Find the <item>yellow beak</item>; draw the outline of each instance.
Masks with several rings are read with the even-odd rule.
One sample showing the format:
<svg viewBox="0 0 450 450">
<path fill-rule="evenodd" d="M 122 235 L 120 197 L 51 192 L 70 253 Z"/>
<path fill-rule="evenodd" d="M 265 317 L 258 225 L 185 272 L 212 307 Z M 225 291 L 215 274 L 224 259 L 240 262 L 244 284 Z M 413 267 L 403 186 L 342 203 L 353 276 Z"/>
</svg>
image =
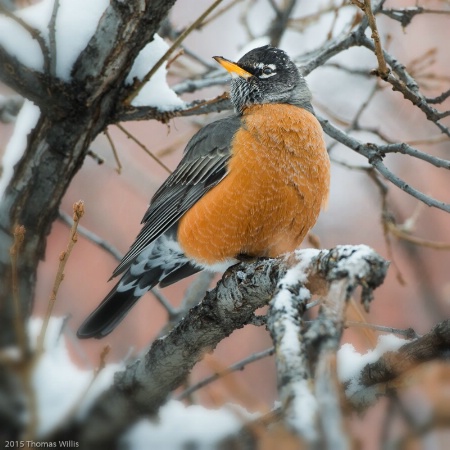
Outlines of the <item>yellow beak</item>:
<svg viewBox="0 0 450 450">
<path fill-rule="evenodd" d="M 247 79 L 253 76 L 251 73 L 241 68 L 239 65 L 224 58 L 219 56 L 214 56 L 213 58 L 220 64 L 231 74 L 235 74 L 245 79 Z"/>
</svg>

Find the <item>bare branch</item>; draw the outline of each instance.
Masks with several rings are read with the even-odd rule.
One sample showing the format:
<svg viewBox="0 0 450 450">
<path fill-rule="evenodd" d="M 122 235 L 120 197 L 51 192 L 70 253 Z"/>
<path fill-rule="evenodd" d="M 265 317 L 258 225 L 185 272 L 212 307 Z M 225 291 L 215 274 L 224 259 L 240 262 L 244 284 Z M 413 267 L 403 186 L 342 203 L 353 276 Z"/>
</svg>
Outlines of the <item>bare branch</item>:
<svg viewBox="0 0 450 450">
<path fill-rule="evenodd" d="M 41 330 L 37 339 L 36 354 L 38 357 L 44 352 L 44 342 L 47 329 L 54 306 L 56 302 L 57 294 L 61 283 L 64 277 L 64 270 L 73 248 L 76 243 L 78 238 L 77 233 L 77 229 L 79 221 L 84 214 L 84 204 L 81 200 L 73 204 L 73 224 L 70 231 L 69 239 L 66 250 L 61 253 L 60 260 L 49 301 L 47 306 L 47 310 L 43 321 Z"/>
<path fill-rule="evenodd" d="M 400 64 L 388 53 L 384 52 L 384 57 L 398 77 L 395 76 L 392 72 L 388 73 L 384 80 L 391 84 L 394 91 L 398 91 L 402 93 L 404 97 L 424 112 L 428 120 L 436 124 L 437 127 L 444 133 L 450 137 L 450 129 L 439 122 L 447 113 L 441 113 L 429 105 L 428 104 L 425 97 L 420 93 L 419 88 L 416 82 L 406 70 L 404 66 Z M 373 51 L 375 50 L 373 43 L 366 36 L 361 36 L 360 44 Z"/>
<path fill-rule="evenodd" d="M 150 79 L 157 70 L 158 70 L 181 43 L 193 30 L 200 26 L 203 21 L 223 0 L 216 0 L 213 4 L 208 7 L 194 22 L 181 33 L 172 45 L 150 70 L 144 77 L 135 84 L 133 92 L 129 95 L 125 101 L 125 105 L 130 105 L 135 97 L 137 96 L 142 88 Z"/>
<path fill-rule="evenodd" d="M 195 115 L 199 115 L 214 112 L 219 112 L 233 109 L 227 93 L 225 93 L 212 99 L 204 100 L 198 100 L 185 105 L 183 108 L 177 108 L 171 111 L 167 111 L 161 112 L 157 107 L 133 107 L 131 106 L 118 112 L 114 118 L 113 116 L 111 123 L 115 123 L 125 121 L 156 119 L 164 123 L 175 117 L 185 117 Z"/>
<path fill-rule="evenodd" d="M 139 140 L 131 133 L 126 130 L 122 125 L 118 124 L 115 125 L 127 136 L 127 137 L 133 141 L 142 149 L 155 161 L 169 174 L 173 172 L 155 155 Z"/>
<path fill-rule="evenodd" d="M 122 259 L 123 255 L 120 251 L 100 237 L 91 231 L 81 225 L 78 225 L 77 230 L 78 234 L 84 237 L 90 241 L 94 243 L 107 252 L 118 262 Z M 73 218 L 64 212 L 60 210 L 58 216 L 61 221 L 71 227 L 73 226 Z"/>
<path fill-rule="evenodd" d="M 263 351 L 255 353 L 244 359 L 230 366 L 226 369 L 220 372 L 214 374 L 204 379 L 199 382 L 194 384 L 179 394 L 176 398 L 178 400 L 182 400 L 189 397 L 193 393 L 198 390 L 227 375 L 237 371 L 243 370 L 247 365 L 269 356 L 273 355 L 275 351 L 274 347 L 272 347 Z"/>
<path fill-rule="evenodd" d="M 59 0 L 54 0 L 51 18 L 48 26 L 49 34 L 49 60 L 50 58 L 49 71 L 50 75 L 55 77 L 56 75 L 57 54 L 56 47 L 56 21 L 60 3 L 59 4 Z"/>
<path fill-rule="evenodd" d="M 268 302 L 274 294 L 278 281 L 286 272 L 286 261 L 271 259 L 248 264 L 240 264 L 229 270 L 215 288 L 207 293 L 201 304 L 191 309 L 184 319 L 165 338 L 156 340 L 144 358 L 131 365 L 123 372 L 116 374 L 114 385 L 99 398 L 86 419 L 86 426 L 82 432 L 81 442 L 84 449 L 97 449 L 110 448 L 116 437 L 142 414 L 150 414 L 156 412 L 169 393 L 182 383 L 193 366 L 207 351 L 211 351 L 219 342 L 233 331 L 251 322 L 254 315 L 254 311 Z M 315 293 L 319 292 L 335 279 L 350 276 L 352 283 L 362 283 L 365 303 L 370 298 L 369 291 L 381 283 L 387 268 L 387 263 L 366 246 L 348 247 L 343 246 L 329 251 L 314 251 L 316 257 L 306 259 L 311 262 L 305 266 L 308 277 L 307 288 Z M 355 261 L 345 270 L 347 260 L 362 261 L 373 272 L 369 273 L 350 270 L 350 267 L 355 267 Z M 303 253 L 299 251 L 296 257 L 301 258 Z"/>
<path fill-rule="evenodd" d="M 19 284 L 18 261 L 20 253 L 25 237 L 25 227 L 17 225 L 14 231 L 14 241 L 13 245 L 10 249 L 11 265 L 12 271 L 11 275 L 12 279 L 12 284 L 14 307 L 14 327 L 18 346 L 21 352 L 22 358 L 26 358 L 29 353 L 28 339 L 23 319 L 23 315 L 20 298 Z"/>
<path fill-rule="evenodd" d="M 426 101 L 430 104 L 435 104 L 444 102 L 446 99 L 450 97 L 450 89 L 444 92 L 440 95 L 434 98 L 426 98 Z"/>
<path fill-rule="evenodd" d="M 184 93 L 191 93 L 204 88 L 212 86 L 221 85 L 225 85 L 229 79 L 229 75 L 223 75 L 222 71 L 214 71 L 209 74 L 209 76 L 205 76 L 196 80 L 187 79 L 180 83 L 172 87 L 172 88 L 176 94 L 180 95 Z"/>
<path fill-rule="evenodd" d="M 429 14 L 441 14 L 443 15 L 450 14 L 450 11 L 442 10 L 436 10 L 432 9 L 424 8 L 420 6 L 415 6 L 402 9 L 382 9 L 381 13 L 401 23 L 402 27 L 406 28 L 411 22 L 413 18 L 417 15 L 426 13 Z"/>
<path fill-rule="evenodd" d="M 294 9 L 298 0 L 287 0 L 284 4 L 283 8 L 279 8 L 274 4 L 272 4 L 274 10 L 276 14 L 276 18 L 272 21 L 271 26 L 267 33 L 270 37 L 270 44 L 273 46 L 279 46 L 282 37 L 287 28 L 287 24 Z"/>
<path fill-rule="evenodd" d="M 420 364 L 436 359 L 446 360 L 448 357 L 448 350 L 450 347 L 450 320 L 446 320 L 435 326 L 431 331 L 419 338 L 411 342 L 406 343 L 397 351 L 384 353 L 379 360 L 364 367 L 359 377 L 358 384 L 361 388 L 350 397 L 352 404 L 360 409 L 364 409 L 369 406 L 376 400 L 375 396 L 386 393 L 386 385 L 398 377 L 406 373 Z"/>
<path fill-rule="evenodd" d="M 432 206 L 450 213 L 450 204 L 439 201 L 423 193 L 412 187 L 389 170 L 383 163 L 383 152 L 380 152 L 379 147 L 375 144 L 364 144 L 356 139 L 351 137 L 329 123 L 329 121 L 322 118 L 318 118 L 325 132 L 336 140 L 359 153 L 367 158 L 369 163 L 381 173 L 385 178 L 410 195 L 418 199 L 427 205 Z M 435 165 L 440 164 L 444 164 L 444 160 L 440 161 L 434 157 L 433 161 Z M 420 158 L 425 160 L 424 153 Z"/>
<path fill-rule="evenodd" d="M 374 13 L 372 9 L 372 5 L 371 0 L 364 0 L 364 3 L 358 0 L 353 0 L 351 1 L 364 11 L 368 19 L 369 25 L 372 31 L 372 37 L 374 44 L 374 52 L 377 58 L 378 62 L 378 68 L 377 73 L 382 79 L 386 79 L 390 71 L 386 63 L 379 35 L 376 21 Z M 378 3 L 383 4 L 383 1 Z"/>
<path fill-rule="evenodd" d="M 450 161 L 429 154 L 416 149 L 405 143 L 394 143 L 396 144 L 379 145 L 377 150 L 383 154 L 396 153 L 404 154 L 418 159 L 429 163 L 434 166 L 439 168 L 450 169 Z"/>
<path fill-rule="evenodd" d="M 117 167 L 116 168 L 117 173 L 120 175 L 122 170 L 122 166 L 116 147 L 112 138 L 110 134 L 107 129 L 105 129 L 104 133 L 109 143 L 113 153 L 114 158 L 116 162 Z"/>
<path fill-rule="evenodd" d="M 345 323 L 345 327 L 366 327 L 381 332 L 396 334 L 403 336 L 407 339 L 415 339 L 419 337 L 415 330 L 411 328 L 405 329 L 401 329 L 373 324 L 365 322 L 359 322 L 347 320 Z"/>
</svg>

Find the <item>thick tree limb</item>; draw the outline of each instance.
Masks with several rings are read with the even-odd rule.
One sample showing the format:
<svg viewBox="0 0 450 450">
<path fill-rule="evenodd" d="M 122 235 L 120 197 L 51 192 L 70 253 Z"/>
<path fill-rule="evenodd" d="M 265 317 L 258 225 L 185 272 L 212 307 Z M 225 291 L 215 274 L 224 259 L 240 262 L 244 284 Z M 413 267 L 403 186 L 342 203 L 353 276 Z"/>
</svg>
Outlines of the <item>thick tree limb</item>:
<svg viewBox="0 0 450 450">
<path fill-rule="evenodd" d="M 50 76 L 49 74 L 44 74 L 29 68 L 18 61 L 15 57 L 11 55 L 0 44 L 0 80 L 13 89 L 19 94 L 32 101 L 51 114 L 61 114 L 64 110 L 64 105 L 73 93 L 70 87 L 64 84 L 59 80 Z M 50 92 L 54 95 L 49 99 Z"/>
<path fill-rule="evenodd" d="M 112 1 L 101 18 L 96 31 L 85 49 L 79 56 L 73 67 L 71 84 L 51 79 L 45 74 L 39 74 L 24 67 L 0 48 L 0 77 L 20 93 L 31 99 L 40 107 L 42 114 L 35 128 L 29 136 L 27 149 L 18 164 L 0 205 L 0 296 L 5 302 L 0 319 L 0 344 L 10 344 L 14 342 L 14 335 L 11 328 L 13 313 L 11 307 L 11 275 L 8 251 L 12 241 L 11 231 L 16 224 L 24 225 L 28 232 L 18 269 L 21 281 L 22 311 L 28 316 L 32 305 L 37 265 L 44 253 L 46 240 L 53 220 L 57 217 L 60 201 L 72 179 L 81 166 L 93 139 L 111 122 L 120 97 L 126 95 L 130 87 L 124 83 L 138 52 L 149 42 L 175 1 L 133 0 L 128 2 Z"/>
<path fill-rule="evenodd" d="M 199 305 L 191 309 L 184 319 L 166 336 L 155 341 L 146 355 L 116 376 L 114 385 L 99 398 L 83 422 L 80 438 L 84 449 L 110 449 L 122 431 L 143 415 L 155 414 L 171 392 L 183 382 L 194 365 L 208 352 L 214 349 L 219 342 L 237 329 L 251 323 L 255 310 L 267 304 L 274 295 L 278 282 L 286 272 L 287 266 L 306 254 L 300 251 L 290 262 L 274 259 L 261 261 L 247 265 L 243 264 L 235 266 L 226 273 L 215 289 L 209 291 Z M 312 293 L 321 293 L 333 280 L 350 278 L 350 283 L 362 283 L 369 290 L 376 287 L 383 279 L 387 268 L 386 262 L 371 250 L 363 246 L 353 247 L 343 246 L 327 251 L 314 251 L 313 256 L 303 263 L 308 279 L 306 286 Z M 355 266 L 355 260 L 361 256 L 373 273 L 360 271 L 359 266 Z M 73 424 L 64 433 L 74 433 Z"/>
</svg>

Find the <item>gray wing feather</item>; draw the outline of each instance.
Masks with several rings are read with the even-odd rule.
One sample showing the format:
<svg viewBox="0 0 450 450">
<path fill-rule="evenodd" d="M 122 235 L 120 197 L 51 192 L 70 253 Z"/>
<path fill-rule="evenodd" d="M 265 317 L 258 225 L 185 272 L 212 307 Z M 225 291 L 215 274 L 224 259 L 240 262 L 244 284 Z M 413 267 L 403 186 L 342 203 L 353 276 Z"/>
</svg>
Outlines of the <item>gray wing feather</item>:
<svg viewBox="0 0 450 450">
<path fill-rule="evenodd" d="M 231 142 L 241 123 L 239 116 L 232 116 L 212 123 L 204 127 L 194 135 L 187 145 L 182 159 L 176 169 L 166 180 L 153 196 L 148 209 L 142 221 L 143 227 L 129 250 L 113 273 L 112 278 L 126 270 L 142 250 L 176 223 L 188 209 L 189 209 L 213 187 L 219 183 L 227 174 L 227 164 L 231 155 Z"/>
</svg>

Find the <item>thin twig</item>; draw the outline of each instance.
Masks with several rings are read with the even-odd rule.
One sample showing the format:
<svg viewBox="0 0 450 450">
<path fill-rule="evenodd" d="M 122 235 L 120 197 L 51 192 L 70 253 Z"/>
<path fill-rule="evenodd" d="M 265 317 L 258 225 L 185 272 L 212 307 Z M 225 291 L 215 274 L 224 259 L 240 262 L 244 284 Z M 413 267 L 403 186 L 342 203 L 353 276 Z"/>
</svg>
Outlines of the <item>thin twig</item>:
<svg viewBox="0 0 450 450">
<path fill-rule="evenodd" d="M 239 2 L 243 0 L 232 0 L 229 4 L 218 10 L 213 14 L 212 14 L 200 24 L 202 28 L 215 20 L 233 7 Z"/>
<path fill-rule="evenodd" d="M 219 77 L 219 71 L 215 71 L 210 73 L 208 77 L 191 80 L 192 79 L 187 79 L 178 84 L 172 86 L 172 90 L 178 95 L 186 93 L 192 93 L 198 90 L 213 86 L 226 84 L 229 80 L 229 76 L 222 73 L 221 72 Z"/>
<path fill-rule="evenodd" d="M 381 220 L 383 235 L 389 259 L 396 272 L 396 276 L 397 280 L 402 286 L 406 285 L 405 279 L 400 269 L 393 252 L 390 236 L 386 224 L 386 218 L 390 215 L 388 203 L 388 196 L 389 188 L 383 181 L 380 174 L 371 166 L 366 172 L 369 177 L 379 190 L 381 199 Z"/>
<path fill-rule="evenodd" d="M 116 164 L 117 165 L 116 170 L 119 175 L 121 174 L 122 169 L 122 165 L 119 158 L 118 153 L 113 140 L 107 128 L 106 130 L 105 128 L 104 133 L 111 147 Z"/>
<path fill-rule="evenodd" d="M 18 24 L 30 34 L 32 38 L 37 41 L 41 49 L 44 61 L 43 73 L 49 73 L 51 64 L 50 57 L 49 49 L 44 38 L 39 30 L 31 26 L 25 21 L 11 12 L 2 5 L 0 3 L 0 14 L 2 14 L 9 18 Z"/>
<path fill-rule="evenodd" d="M 450 169 L 450 161 L 445 159 L 440 158 L 429 154 L 416 149 L 405 143 L 397 143 L 393 144 L 382 145 L 378 146 L 379 151 L 383 154 L 392 153 L 399 153 L 411 156 L 418 159 L 426 162 L 434 166 L 439 168 Z"/>
<path fill-rule="evenodd" d="M 52 76 L 56 76 L 57 53 L 56 46 L 56 22 L 59 6 L 60 5 L 59 0 L 54 0 L 52 13 L 50 21 L 48 26 L 49 32 L 49 41 L 50 63 L 50 73 Z"/>
<path fill-rule="evenodd" d="M 87 153 L 87 155 L 91 157 L 98 165 L 102 165 L 105 162 L 103 158 L 101 157 L 96 153 L 93 150 L 89 149 Z"/>
<path fill-rule="evenodd" d="M 387 221 L 387 227 L 390 233 L 391 233 L 398 238 L 420 246 L 431 248 L 437 250 L 450 250 L 450 243 L 432 241 L 415 236 L 412 235 L 408 232 L 399 228 L 396 224 L 391 221 Z"/>
<path fill-rule="evenodd" d="M 329 121 L 319 117 L 319 120 L 325 132 L 331 137 L 337 140 L 344 145 L 354 150 L 358 153 L 366 157 L 371 165 L 388 180 L 405 192 L 421 201 L 427 205 L 432 206 L 450 213 L 450 204 L 435 199 L 412 187 L 389 170 L 383 162 L 383 153 L 379 151 L 379 147 L 375 144 L 370 143 L 365 144 L 350 136 L 332 125 Z"/>
<path fill-rule="evenodd" d="M 188 27 L 183 31 L 173 43 L 172 45 L 150 70 L 141 80 L 136 83 L 135 88 L 131 94 L 124 101 L 125 105 L 130 105 L 139 93 L 143 87 L 176 49 L 187 36 L 202 23 L 205 18 L 224 0 L 217 0 L 209 7 Z"/>
<path fill-rule="evenodd" d="M 408 339 L 415 339 L 420 337 L 413 328 L 401 329 L 373 324 L 365 322 L 346 320 L 344 325 L 347 327 L 360 327 L 369 328 L 381 332 L 395 334 L 403 336 Z"/>
<path fill-rule="evenodd" d="M 18 346 L 21 352 L 21 357 L 26 358 L 28 351 L 28 340 L 23 319 L 19 288 L 18 258 L 24 241 L 26 231 L 24 225 L 16 225 L 14 232 L 14 242 L 10 249 L 10 253 L 12 273 L 12 288 L 13 294 L 14 316 L 14 325 L 16 336 Z"/>
<path fill-rule="evenodd" d="M 155 287 L 150 291 L 167 312 L 170 320 L 178 315 L 178 310 L 172 306 L 166 297 L 160 292 L 158 288 Z"/>
<path fill-rule="evenodd" d="M 384 56 L 378 31 L 375 17 L 372 8 L 371 0 L 364 0 L 364 3 L 358 0 L 352 0 L 352 2 L 364 11 L 367 17 L 372 32 L 371 36 L 373 40 L 375 49 L 374 51 L 378 61 L 378 68 L 377 73 L 382 79 L 386 79 L 390 72 L 390 70 L 386 63 Z"/>
<path fill-rule="evenodd" d="M 51 314 L 56 301 L 58 291 L 61 283 L 64 277 L 64 269 L 71 252 L 78 238 L 77 231 L 77 227 L 80 220 L 84 213 L 84 205 L 83 201 L 78 201 L 73 206 L 73 224 L 70 233 L 69 241 L 66 250 L 62 252 L 58 269 L 54 282 L 51 295 L 48 304 L 47 310 L 37 342 L 36 354 L 38 356 L 44 352 L 44 342 L 47 329 Z"/>
<path fill-rule="evenodd" d="M 270 29 L 267 33 L 269 36 L 271 45 L 276 47 L 279 46 L 281 39 L 283 35 L 287 29 L 287 24 L 291 14 L 292 13 L 297 2 L 297 0 L 288 0 L 284 2 L 284 6 L 282 9 L 277 7 L 275 10 L 276 14 L 276 18 L 272 22 Z"/>
<path fill-rule="evenodd" d="M 121 125 L 118 122 L 116 125 L 126 136 L 132 140 L 140 147 L 153 159 L 165 170 L 170 174 L 173 172 L 156 156 L 141 142 Z"/>
<path fill-rule="evenodd" d="M 447 212 L 450 212 L 450 203 L 446 203 L 435 199 L 414 188 L 394 174 L 393 172 L 388 169 L 386 165 L 382 162 L 381 158 L 374 158 L 371 163 L 382 175 L 396 186 L 405 192 L 421 201 L 427 205 L 440 209 Z"/>
<path fill-rule="evenodd" d="M 78 225 L 77 230 L 78 234 L 84 237 L 98 246 L 113 256 L 113 258 L 120 262 L 123 256 L 123 255 L 119 250 L 91 231 L 81 225 Z M 73 220 L 71 216 L 60 210 L 57 217 L 64 223 L 72 227 L 74 224 Z"/>
<path fill-rule="evenodd" d="M 383 9 L 381 12 L 392 19 L 397 21 L 401 23 L 402 27 L 407 27 L 411 22 L 413 18 L 417 15 L 426 13 L 429 14 L 440 14 L 444 15 L 446 14 L 450 14 L 450 11 L 444 10 L 439 10 L 429 9 L 418 6 L 414 7 L 410 7 L 403 9 Z"/>
<path fill-rule="evenodd" d="M 426 101 L 431 104 L 436 104 L 441 103 L 447 99 L 449 96 L 450 98 L 450 89 L 449 89 L 438 96 L 434 98 L 426 98 Z"/>
<path fill-rule="evenodd" d="M 428 120 L 435 124 L 440 130 L 440 131 L 450 137 L 450 129 L 441 123 L 439 122 L 448 113 L 446 112 L 441 113 L 427 103 L 426 99 L 421 93 L 418 85 L 415 79 L 410 75 L 402 64 L 401 64 L 391 55 L 385 51 L 383 53 L 385 59 L 392 69 L 393 71 L 388 73 L 385 79 L 385 81 L 391 84 L 393 90 L 402 93 L 405 99 L 409 100 L 414 105 L 420 109 L 426 116 Z M 359 44 L 367 48 L 372 51 L 375 51 L 374 43 L 364 35 L 359 36 Z"/>
<path fill-rule="evenodd" d="M 243 370 L 245 366 L 251 363 L 272 355 L 274 354 L 274 347 L 272 347 L 260 352 L 255 353 L 244 359 L 230 366 L 226 369 L 222 371 L 205 378 L 199 382 L 191 386 L 179 394 L 176 398 L 178 400 L 182 400 L 190 396 L 194 392 L 219 379 L 227 375 L 236 371 Z"/>
</svg>

